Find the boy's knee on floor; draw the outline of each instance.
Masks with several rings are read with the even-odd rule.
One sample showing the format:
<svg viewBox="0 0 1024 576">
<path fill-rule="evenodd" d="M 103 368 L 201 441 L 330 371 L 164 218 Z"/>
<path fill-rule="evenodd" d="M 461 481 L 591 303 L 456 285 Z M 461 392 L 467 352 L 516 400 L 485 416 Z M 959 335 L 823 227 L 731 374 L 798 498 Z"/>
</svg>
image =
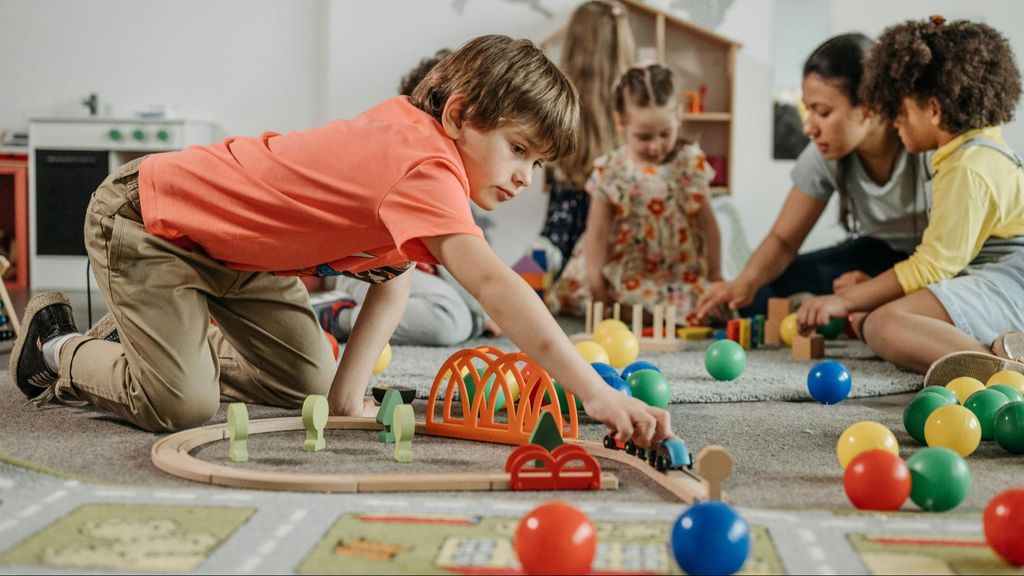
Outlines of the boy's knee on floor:
<svg viewBox="0 0 1024 576">
<path fill-rule="evenodd" d="M 210 397 L 204 398 L 197 394 L 162 406 L 153 406 L 152 409 L 158 423 L 157 432 L 174 432 L 204 425 L 213 418 L 219 408 L 220 403 L 218 395 L 204 395 Z"/>
</svg>

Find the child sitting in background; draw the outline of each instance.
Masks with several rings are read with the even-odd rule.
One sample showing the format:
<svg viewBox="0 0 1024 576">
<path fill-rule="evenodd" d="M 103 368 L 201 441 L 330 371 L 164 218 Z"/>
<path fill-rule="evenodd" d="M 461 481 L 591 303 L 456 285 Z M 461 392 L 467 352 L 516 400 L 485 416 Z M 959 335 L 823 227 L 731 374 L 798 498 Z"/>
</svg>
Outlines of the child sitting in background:
<svg viewBox="0 0 1024 576">
<path fill-rule="evenodd" d="M 698 146 L 677 139 L 681 119 L 679 102 L 671 71 L 660 64 L 632 68 L 619 78 L 613 90 L 615 123 L 625 145 L 597 159 L 586 189 L 592 196 L 586 232 L 555 288 L 554 309 L 576 314 L 583 312 L 588 298 L 598 301 L 643 304 L 648 311 L 655 305 L 675 305 L 678 317 L 692 323 L 697 299 L 709 282 L 720 280 L 720 241 L 718 227 L 710 204 L 709 185 L 715 174 Z"/>
<path fill-rule="evenodd" d="M 880 275 L 836 294 L 806 301 L 799 310 L 798 321 L 804 331 L 855 311 L 870 311 L 860 333 L 876 354 L 898 365 L 922 373 L 936 362 L 925 383 L 943 385 L 954 376 L 980 376 L 981 381 L 1008 364 L 987 354 L 993 344 L 1004 355 L 1020 357 L 1024 352 L 1002 343 L 1021 345 L 1019 331 L 1024 329 L 1024 180 L 1020 159 L 1002 139 L 1000 125 L 1010 120 L 1021 93 L 1020 75 L 1008 42 L 998 31 L 986 25 L 962 20 L 948 24 L 939 16 L 929 21 L 910 21 L 888 28 L 870 52 L 861 89 L 865 104 L 893 120 L 904 145 L 911 154 L 933 150 L 930 221 L 914 254 Z M 942 357 L 963 350 L 973 354 L 936 364 Z"/>
</svg>

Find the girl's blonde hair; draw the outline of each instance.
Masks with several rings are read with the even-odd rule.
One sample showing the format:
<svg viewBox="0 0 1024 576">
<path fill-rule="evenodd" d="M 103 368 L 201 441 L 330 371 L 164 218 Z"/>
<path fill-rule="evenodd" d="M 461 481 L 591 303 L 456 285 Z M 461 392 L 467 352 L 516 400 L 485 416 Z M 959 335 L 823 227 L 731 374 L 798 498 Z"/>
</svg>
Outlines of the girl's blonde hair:
<svg viewBox="0 0 1024 576">
<path fill-rule="evenodd" d="M 551 161 L 571 155 L 577 150 L 580 130 L 580 110 L 578 93 L 568 78 L 530 41 L 489 34 L 471 40 L 436 64 L 417 86 L 410 97 L 411 103 L 440 121 L 447 101 L 453 94 L 461 94 L 467 99 L 463 120 L 483 130 L 491 130 L 510 123 L 517 123 L 533 133 L 542 148 L 539 152 Z"/>
<path fill-rule="evenodd" d="M 583 4 L 575 10 L 569 22 L 561 59 L 561 68 L 579 90 L 581 103 L 581 141 L 577 153 L 562 160 L 556 165 L 562 177 L 568 180 L 577 188 L 582 188 L 592 169 L 593 160 L 615 148 L 617 143 L 612 113 L 612 84 L 616 78 L 630 68 L 635 58 L 635 45 L 627 14 L 623 6 L 612 0 L 593 0 Z"/>
</svg>

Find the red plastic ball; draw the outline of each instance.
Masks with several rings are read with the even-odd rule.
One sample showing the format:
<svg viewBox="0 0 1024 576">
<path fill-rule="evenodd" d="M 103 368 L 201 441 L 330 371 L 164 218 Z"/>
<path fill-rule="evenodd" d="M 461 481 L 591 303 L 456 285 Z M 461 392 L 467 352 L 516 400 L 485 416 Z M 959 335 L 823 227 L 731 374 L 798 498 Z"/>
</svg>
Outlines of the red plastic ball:
<svg viewBox="0 0 1024 576">
<path fill-rule="evenodd" d="M 1008 562 L 1016 566 L 1024 565 L 1024 487 L 1017 487 L 1003 491 L 990 501 L 985 510 L 983 517 L 984 535 L 990 547 Z"/>
<path fill-rule="evenodd" d="M 597 543 L 596 531 L 590 519 L 581 511 L 566 502 L 553 502 L 540 505 L 522 518 L 515 533 L 515 549 L 525 574 L 589 574 L 596 553 Z"/>
<path fill-rule="evenodd" d="M 338 341 L 330 332 L 324 331 L 325 338 L 327 339 L 331 347 L 334 359 L 337 360 L 339 357 L 340 350 Z"/>
<path fill-rule="evenodd" d="M 849 463 L 844 474 L 844 489 L 850 501 L 856 508 L 864 510 L 891 511 L 900 509 L 911 492 L 911 476 L 907 465 L 899 456 L 883 450 L 869 450 L 858 455 Z"/>
</svg>

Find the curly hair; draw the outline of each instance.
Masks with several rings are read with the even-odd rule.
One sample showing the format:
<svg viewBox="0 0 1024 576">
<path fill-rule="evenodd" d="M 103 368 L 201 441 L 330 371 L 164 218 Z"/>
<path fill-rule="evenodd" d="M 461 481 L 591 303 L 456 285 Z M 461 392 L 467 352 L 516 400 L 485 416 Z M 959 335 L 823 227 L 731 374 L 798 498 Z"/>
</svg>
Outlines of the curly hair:
<svg viewBox="0 0 1024 576">
<path fill-rule="evenodd" d="M 941 128 L 953 134 L 958 134 L 974 129 L 1006 123 L 1012 119 L 1021 91 L 1021 81 L 1012 50 L 1007 40 L 1000 32 L 985 24 L 961 20 L 946 24 L 941 16 L 924 21 L 909 21 L 887 28 L 871 51 L 865 64 L 865 76 L 860 89 L 860 95 L 865 105 L 893 121 L 900 113 L 904 99 L 912 98 L 921 103 L 935 97 L 941 108 L 942 115 Z"/>
</svg>

